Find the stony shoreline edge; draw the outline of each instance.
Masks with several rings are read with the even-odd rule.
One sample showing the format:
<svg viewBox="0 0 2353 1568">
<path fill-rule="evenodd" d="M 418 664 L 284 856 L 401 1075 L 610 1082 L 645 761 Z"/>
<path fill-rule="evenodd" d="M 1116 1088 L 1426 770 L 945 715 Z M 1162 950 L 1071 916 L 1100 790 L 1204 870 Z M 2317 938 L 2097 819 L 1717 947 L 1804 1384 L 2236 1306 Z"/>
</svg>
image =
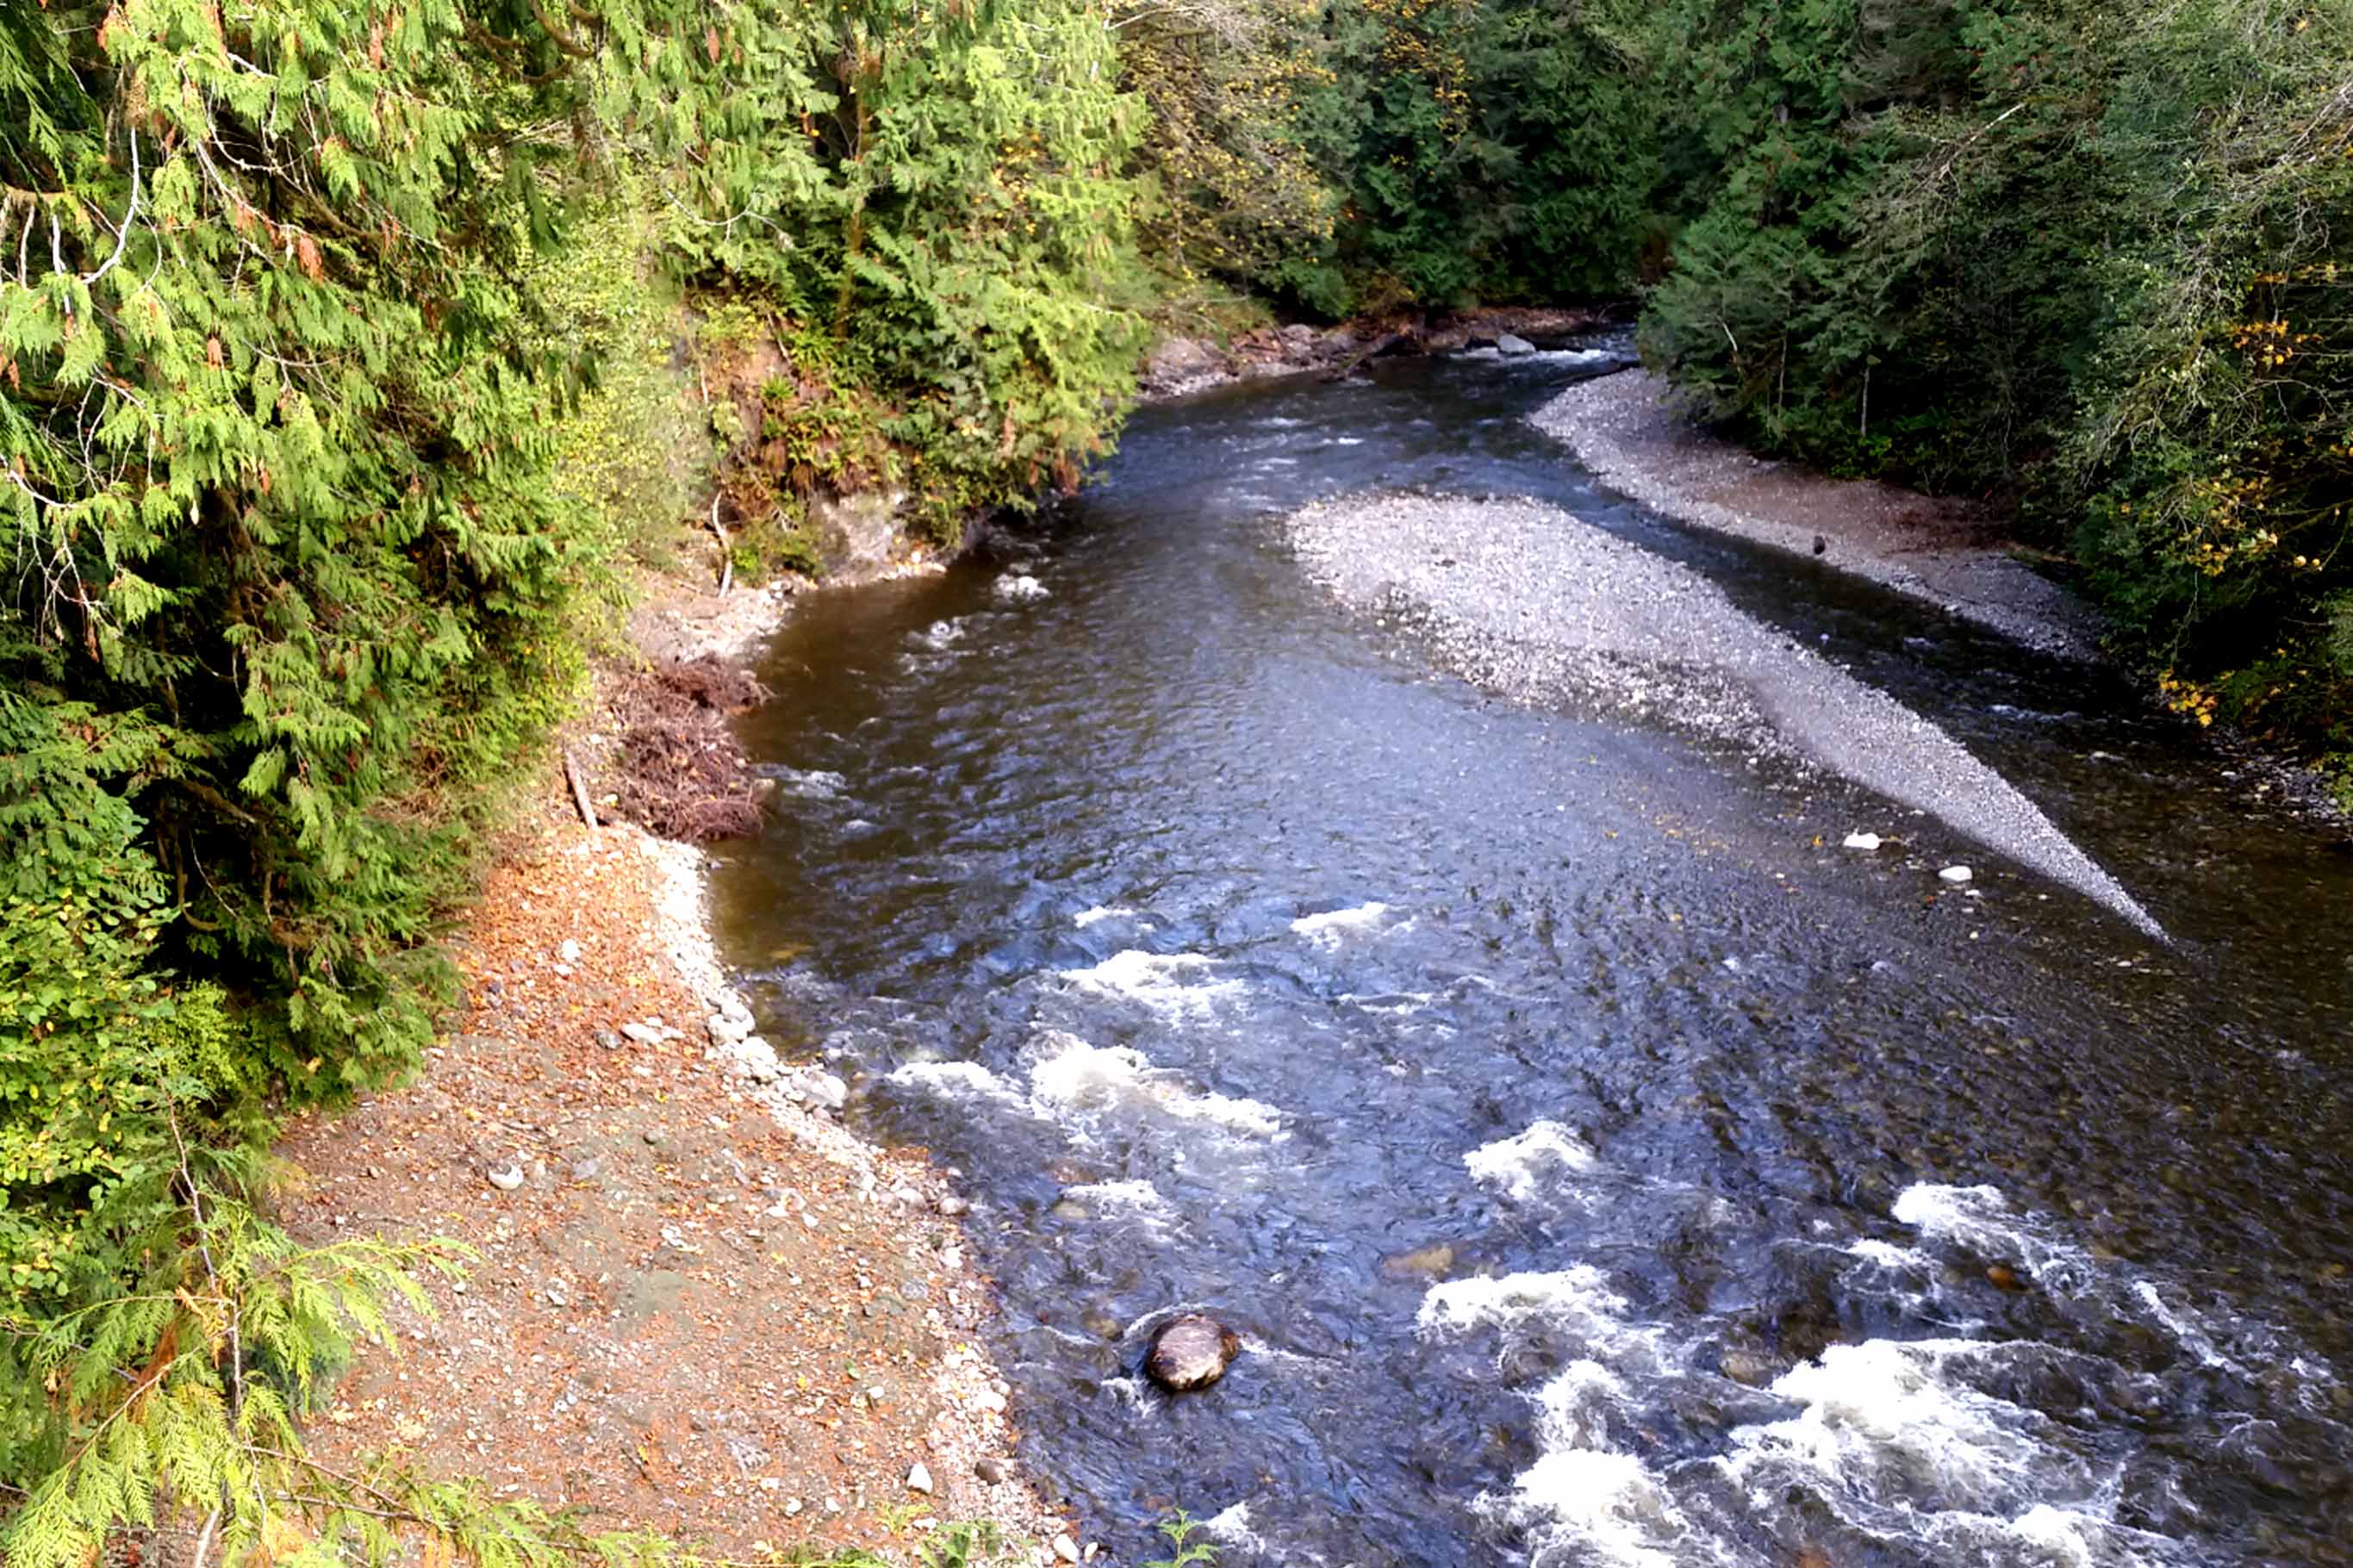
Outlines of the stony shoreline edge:
<svg viewBox="0 0 2353 1568">
<path fill-rule="evenodd" d="M 368 1097 L 347 1113 L 303 1117 L 280 1146 L 305 1179 L 287 1202 L 289 1222 L 310 1237 L 447 1236 L 478 1255 L 465 1283 L 433 1282 L 434 1313 L 405 1324 L 399 1355 L 364 1353 L 313 1436 L 323 1458 L 393 1450 L 435 1473 L 467 1474 L 584 1512 L 596 1527 L 664 1529 L 733 1560 L 808 1549 L 913 1553 L 933 1531 L 968 1522 L 994 1526 L 1008 1546 L 997 1561 L 1050 1564 L 1099 1557 L 1018 1467 L 1008 1384 L 981 1341 L 997 1309 L 991 1282 L 975 1269 L 960 1217 L 970 1205 L 926 1154 L 870 1142 L 840 1120 L 849 1087 L 821 1066 L 780 1062 L 718 946 L 708 851 L 623 824 L 584 825 L 554 758 L 456 937 L 469 998 L 415 1084 Z M 625 658 L 749 664 L 792 612 L 795 593 L 702 588 L 657 578 L 632 621 Z M 608 695 L 603 671 L 583 723 L 596 724 Z"/>
<path fill-rule="evenodd" d="M 1678 522 L 1757 542 L 1902 593 L 2046 654 L 2084 662 L 2100 662 L 2097 619 L 2089 607 L 2016 558 L 2003 545 L 1955 535 L 1947 504 L 1871 481 L 1836 479 L 1758 457 L 1687 423 L 1666 384 L 1646 370 L 1633 367 L 1577 384 L 1535 412 L 1530 421 L 1614 490 Z M 1740 492 L 1776 480 L 1805 489 L 1806 516 L 1773 516 L 1758 506 L 1738 504 Z M 1919 523 L 1901 516 L 1907 508 L 1934 520 Z"/>
</svg>

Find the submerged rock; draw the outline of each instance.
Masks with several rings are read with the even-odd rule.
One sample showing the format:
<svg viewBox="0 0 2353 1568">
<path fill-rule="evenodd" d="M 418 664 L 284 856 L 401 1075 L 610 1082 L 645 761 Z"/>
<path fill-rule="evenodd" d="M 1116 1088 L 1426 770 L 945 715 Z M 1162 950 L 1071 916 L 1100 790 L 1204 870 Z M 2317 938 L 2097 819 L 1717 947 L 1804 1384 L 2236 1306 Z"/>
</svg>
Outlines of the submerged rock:
<svg viewBox="0 0 2353 1568">
<path fill-rule="evenodd" d="M 1416 1278 L 1442 1279 L 1453 1268 L 1457 1253 L 1451 1244 L 1438 1243 L 1383 1259 L 1380 1266 L 1383 1272 L 1394 1278 Z"/>
<path fill-rule="evenodd" d="M 1203 1389 L 1219 1381 L 1240 1349 L 1239 1338 L 1229 1327 L 1201 1314 L 1187 1314 L 1170 1321 L 1156 1331 L 1144 1369 L 1153 1381 L 1172 1393 Z"/>
</svg>

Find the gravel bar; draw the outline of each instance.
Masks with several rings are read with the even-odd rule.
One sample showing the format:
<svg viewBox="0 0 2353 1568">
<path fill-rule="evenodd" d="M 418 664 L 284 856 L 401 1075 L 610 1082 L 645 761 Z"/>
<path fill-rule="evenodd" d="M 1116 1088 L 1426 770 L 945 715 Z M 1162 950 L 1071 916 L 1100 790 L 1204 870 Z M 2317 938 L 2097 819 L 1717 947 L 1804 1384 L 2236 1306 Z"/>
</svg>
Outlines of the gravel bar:
<svg viewBox="0 0 2353 1568">
<path fill-rule="evenodd" d="M 1525 499 L 1477 499 L 1381 493 L 1318 503 L 1289 517 L 1284 528 L 1306 571 L 1346 606 L 1399 615 L 1419 626 L 1435 660 L 1480 686 L 1518 701 L 1642 718 L 1820 766 L 1942 822 L 2032 870 L 2085 894 L 2152 936 L 2164 936 L 2156 921 L 2022 795 L 1926 719 L 1741 612 L 1705 577 L 1552 507 Z"/>
<path fill-rule="evenodd" d="M 1981 509 L 1871 481 L 1841 480 L 1792 464 L 1760 458 L 1694 426 L 1681 415 L 1669 384 L 1645 371 L 1629 370 L 1574 385 L 1529 417 L 1537 428 L 1565 444 L 1579 463 L 1627 498 L 1676 521 L 1808 557 L 1926 602 L 2043 653 L 2086 661 L 2097 659 L 2098 619 L 2088 607 L 2013 555 L 2000 542 Z"/>
</svg>

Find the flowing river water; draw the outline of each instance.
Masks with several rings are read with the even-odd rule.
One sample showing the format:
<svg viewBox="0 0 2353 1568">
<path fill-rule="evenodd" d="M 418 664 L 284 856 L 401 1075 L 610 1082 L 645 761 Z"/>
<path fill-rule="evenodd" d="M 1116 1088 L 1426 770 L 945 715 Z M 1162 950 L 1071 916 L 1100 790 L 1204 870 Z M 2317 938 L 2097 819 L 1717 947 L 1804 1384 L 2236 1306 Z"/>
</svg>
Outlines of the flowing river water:
<svg viewBox="0 0 2353 1568">
<path fill-rule="evenodd" d="M 956 1169 L 1005 1310 L 997 1333 L 1030 1467 L 1124 1562 L 1158 1555 L 1151 1526 L 1178 1507 L 1208 1520 L 1229 1563 L 1341 1564 L 2228 1564 L 2353 1561 L 2352 858 L 2116 683 L 1804 562 L 1677 530 L 1601 491 L 1525 418 L 1598 356 L 1398 363 L 1344 386 L 1284 382 L 1146 410 L 1082 497 L 942 577 L 810 595 L 775 644 L 748 739 L 790 797 L 761 838 L 731 852 L 715 884 L 723 931 L 762 1000 L 765 1033 L 851 1080 L 850 1118 Z M 1409 628 L 1327 597 L 1286 544 L 1281 519 L 1315 499 L 1395 486 L 1535 498 L 1708 577 L 1738 608 L 1911 708 L 2004 776 L 2165 927 L 2169 942 L 1880 795 L 1641 717 L 1509 700 L 1432 667 Z M 1247 1347 L 1217 1389 L 1171 1400 L 1138 1376 L 1150 1330 L 1179 1308 L 1213 1311 Z M 1888 837 L 1876 854 L 1839 847 L 1852 828 Z M 1955 859 L 1978 868 L 1961 891 L 1935 876 Z"/>
</svg>

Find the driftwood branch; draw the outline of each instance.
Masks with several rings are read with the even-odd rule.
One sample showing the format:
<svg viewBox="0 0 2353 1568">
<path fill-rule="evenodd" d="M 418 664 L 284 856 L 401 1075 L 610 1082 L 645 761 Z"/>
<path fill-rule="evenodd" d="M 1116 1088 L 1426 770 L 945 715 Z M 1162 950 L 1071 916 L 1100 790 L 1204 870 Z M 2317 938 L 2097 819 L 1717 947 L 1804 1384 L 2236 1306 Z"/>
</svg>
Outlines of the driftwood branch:
<svg viewBox="0 0 2353 1568">
<path fill-rule="evenodd" d="M 1393 331 L 1384 335 L 1341 364 L 1325 373 L 1324 379 L 1331 382 L 1344 381 L 1363 364 L 1413 335 L 1407 331 Z"/>
<path fill-rule="evenodd" d="M 577 809 L 586 826 L 592 829 L 597 828 L 599 825 L 578 761 L 567 746 L 563 752 L 564 769 Z"/>
<path fill-rule="evenodd" d="M 713 495 L 708 525 L 718 541 L 722 561 L 722 571 L 717 591 L 723 597 L 728 591 L 732 583 L 733 562 L 731 542 L 728 535 L 719 521 L 721 496 Z"/>
</svg>

